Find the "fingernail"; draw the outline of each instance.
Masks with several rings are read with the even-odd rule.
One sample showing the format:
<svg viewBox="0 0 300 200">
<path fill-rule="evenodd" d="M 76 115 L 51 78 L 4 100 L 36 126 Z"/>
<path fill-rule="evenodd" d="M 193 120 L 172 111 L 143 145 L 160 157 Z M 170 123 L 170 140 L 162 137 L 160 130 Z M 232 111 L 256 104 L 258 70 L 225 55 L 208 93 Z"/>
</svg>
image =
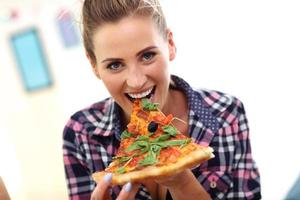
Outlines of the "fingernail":
<svg viewBox="0 0 300 200">
<path fill-rule="evenodd" d="M 130 192 L 130 191 L 132 187 L 132 185 L 129 181 L 125 186 L 125 190 L 126 192 Z"/>
<path fill-rule="evenodd" d="M 103 178 L 106 183 L 110 183 L 112 179 L 112 173 L 109 173 L 105 175 L 104 178 Z"/>
</svg>

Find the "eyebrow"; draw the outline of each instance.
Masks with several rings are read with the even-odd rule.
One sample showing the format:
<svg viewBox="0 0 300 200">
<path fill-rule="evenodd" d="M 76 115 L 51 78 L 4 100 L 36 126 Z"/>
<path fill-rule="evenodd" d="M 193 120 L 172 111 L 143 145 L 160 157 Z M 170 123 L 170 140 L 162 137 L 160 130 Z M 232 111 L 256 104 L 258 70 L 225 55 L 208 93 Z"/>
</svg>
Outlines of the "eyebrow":
<svg viewBox="0 0 300 200">
<path fill-rule="evenodd" d="M 136 52 L 136 57 L 140 56 L 140 55 L 146 51 L 147 51 L 157 48 L 156 46 L 151 46 L 147 47 L 141 50 L 137 53 Z M 119 58 L 107 58 L 103 60 L 102 59 L 101 63 L 107 62 L 111 61 L 109 62 L 114 61 L 122 61 L 125 59 Z"/>
</svg>

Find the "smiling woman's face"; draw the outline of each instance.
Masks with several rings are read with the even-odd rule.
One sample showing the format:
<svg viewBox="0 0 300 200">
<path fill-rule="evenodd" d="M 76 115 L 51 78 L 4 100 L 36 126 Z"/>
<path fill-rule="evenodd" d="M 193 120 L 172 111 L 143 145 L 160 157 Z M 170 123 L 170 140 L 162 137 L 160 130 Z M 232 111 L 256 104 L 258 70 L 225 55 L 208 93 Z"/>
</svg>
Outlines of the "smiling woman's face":
<svg viewBox="0 0 300 200">
<path fill-rule="evenodd" d="M 116 23 L 111 23 L 103 25 L 96 31 L 93 39 L 94 47 L 94 52 L 96 57 L 97 63 L 93 65 L 94 72 L 103 82 L 111 95 L 126 113 L 127 117 L 130 115 L 132 107 L 132 99 L 145 97 L 150 98 L 152 102 L 156 102 L 160 104 L 161 110 L 166 104 L 169 92 L 170 75 L 168 69 L 169 62 L 175 58 L 176 52 L 171 31 L 167 33 L 167 39 L 164 38 L 150 17 L 131 16 L 123 19 Z"/>
</svg>

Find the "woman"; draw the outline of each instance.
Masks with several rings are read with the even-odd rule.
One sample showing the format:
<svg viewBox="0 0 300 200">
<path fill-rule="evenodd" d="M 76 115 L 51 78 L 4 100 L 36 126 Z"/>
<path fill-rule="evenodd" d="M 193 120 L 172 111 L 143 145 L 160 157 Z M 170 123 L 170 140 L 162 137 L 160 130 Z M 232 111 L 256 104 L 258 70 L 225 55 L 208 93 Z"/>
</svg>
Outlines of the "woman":
<svg viewBox="0 0 300 200">
<path fill-rule="evenodd" d="M 171 30 L 167 28 L 166 22 L 158 0 L 85 0 L 82 11 L 83 23 L 83 38 L 87 57 L 96 76 L 101 79 L 109 92 L 112 96 L 74 114 L 67 124 L 64 130 L 64 161 L 70 199 L 206 199 L 260 199 L 260 189 L 259 174 L 251 155 L 248 127 L 242 103 L 236 98 L 214 91 L 194 90 L 182 79 L 169 73 L 168 69 L 170 61 L 174 60 L 176 56 L 176 48 Z M 171 113 L 175 116 L 189 123 L 173 123 L 183 133 L 192 138 L 198 143 L 209 145 L 215 150 L 215 158 L 193 169 L 186 170 L 174 176 L 156 180 L 149 180 L 134 184 L 128 183 L 121 188 L 121 186 L 110 187 L 111 175 L 108 175 L 96 186 L 91 177 L 92 173 L 105 169 L 111 161 L 120 143 L 120 133 L 124 130 L 129 120 L 132 107 L 132 101 L 137 98 L 148 98 L 153 102 L 159 103 L 161 110 L 167 114 Z"/>
</svg>

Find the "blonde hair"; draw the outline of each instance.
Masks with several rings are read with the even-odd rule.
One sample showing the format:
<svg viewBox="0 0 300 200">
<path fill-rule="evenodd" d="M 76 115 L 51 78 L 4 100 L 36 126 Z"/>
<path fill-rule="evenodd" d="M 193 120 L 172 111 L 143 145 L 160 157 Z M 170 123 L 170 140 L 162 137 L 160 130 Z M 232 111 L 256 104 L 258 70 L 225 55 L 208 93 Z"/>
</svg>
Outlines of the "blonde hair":
<svg viewBox="0 0 300 200">
<path fill-rule="evenodd" d="M 157 25 L 158 29 L 162 34 L 165 39 L 167 38 L 167 27 L 166 22 L 159 0 L 85 0 L 83 5 L 82 12 L 82 29 L 83 41 L 85 49 L 87 53 L 93 62 L 96 63 L 96 58 L 94 52 L 94 46 L 92 40 L 96 29 L 100 27 L 106 23 L 113 23 L 117 22 L 122 19 L 129 16 L 146 16 L 152 17 L 153 21 Z"/>
</svg>

